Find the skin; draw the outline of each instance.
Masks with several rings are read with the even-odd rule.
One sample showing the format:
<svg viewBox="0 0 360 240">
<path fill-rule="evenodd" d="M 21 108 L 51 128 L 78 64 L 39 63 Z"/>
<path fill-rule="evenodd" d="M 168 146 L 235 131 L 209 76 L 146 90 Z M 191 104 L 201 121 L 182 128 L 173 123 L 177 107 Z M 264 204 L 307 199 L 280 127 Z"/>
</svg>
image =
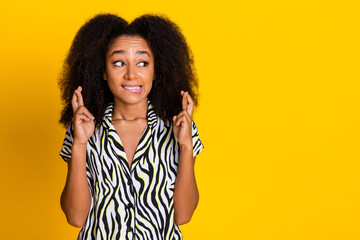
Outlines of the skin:
<svg viewBox="0 0 360 240">
<path fill-rule="evenodd" d="M 147 97 L 151 89 L 154 76 L 154 60 L 153 55 L 145 40 L 140 37 L 128 36 L 124 35 L 116 39 L 107 52 L 106 57 L 106 69 L 103 76 L 108 83 L 110 89 L 114 96 L 114 109 L 112 118 L 112 122 L 123 144 L 129 165 L 131 166 L 136 149 L 143 132 L 147 125 Z"/>
<path fill-rule="evenodd" d="M 147 124 L 147 96 L 151 89 L 154 76 L 154 60 L 153 55 L 145 40 L 138 36 L 128 36 L 124 35 L 117 38 L 109 48 L 106 55 L 106 69 L 103 76 L 114 96 L 114 106 L 112 118 L 113 124 L 123 144 L 129 165 L 131 167 L 133 157 L 142 134 Z M 94 132 L 94 118 L 84 105 L 82 95 L 82 89 L 80 85 L 74 92 L 72 100 L 73 115 L 74 137 L 72 148 L 72 157 L 68 161 L 68 173 L 65 186 L 61 198 L 61 205 L 69 223 L 76 227 L 82 227 L 85 223 L 91 204 L 91 198 L 86 173 L 86 145 L 88 140 Z M 173 117 L 173 131 L 180 145 L 180 156 L 178 168 L 178 173 L 175 185 L 174 198 L 175 224 L 180 225 L 189 222 L 198 203 L 199 195 L 194 170 L 195 159 L 193 155 L 192 136 L 192 125 L 193 101 L 187 92 L 181 91 L 182 101 L 182 110 L 178 115 Z"/>
</svg>

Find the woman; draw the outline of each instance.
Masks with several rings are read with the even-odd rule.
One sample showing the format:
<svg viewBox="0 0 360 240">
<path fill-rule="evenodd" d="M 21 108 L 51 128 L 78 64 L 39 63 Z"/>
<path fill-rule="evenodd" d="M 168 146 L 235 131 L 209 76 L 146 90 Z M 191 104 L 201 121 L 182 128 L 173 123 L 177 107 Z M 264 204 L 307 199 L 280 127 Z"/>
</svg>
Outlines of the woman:
<svg viewBox="0 0 360 240">
<path fill-rule="evenodd" d="M 61 197 L 61 205 L 69 223 L 77 227 L 82 227 L 78 239 L 183 239 L 178 226 L 189 221 L 197 205 L 199 197 L 194 170 L 195 157 L 203 148 L 196 126 L 192 119 L 193 107 L 197 105 L 197 79 L 195 75 L 192 56 L 184 38 L 176 25 L 165 18 L 146 14 L 136 19 L 130 24 L 116 16 L 108 14 L 95 16 L 80 29 L 75 38 L 64 65 L 62 76 L 59 83 L 62 93 L 64 107 L 60 121 L 67 129 L 60 155 L 68 162 L 68 173 L 65 186 Z"/>
</svg>

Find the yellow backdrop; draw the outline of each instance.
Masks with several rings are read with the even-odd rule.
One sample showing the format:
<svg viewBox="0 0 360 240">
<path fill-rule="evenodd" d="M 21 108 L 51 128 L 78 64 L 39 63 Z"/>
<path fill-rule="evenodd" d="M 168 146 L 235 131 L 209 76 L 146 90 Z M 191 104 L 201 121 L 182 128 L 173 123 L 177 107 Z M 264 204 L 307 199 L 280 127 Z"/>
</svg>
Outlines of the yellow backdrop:
<svg viewBox="0 0 360 240">
<path fill-rule="evenodd" d="M 1 116 L 0 239 L 75 239 L 79 230 L 68 225 L 60 208 L 59 199 L 65 180 L 67 167 L 58 155 L 65 131 L 58 123 L 61 106 L 57 81 L 60 69 L 75 33 L 86 20 L 98 13 L 116 13 L 129 21 L 145 12 L 166 14 L 181 27 L 194 53 L 200 81 L 200 104 L 195 117 L 205 149 L 197 158 L 196 171 L 200 194 L 200 202 L 191 222 L 181 227 L 185 239 L 306 240 L 360 239 L 360 166 L 359 162 L 360 126 L 360 13 L 359 1 L 333 0 L 265 0 L 245 1 L 240 0 L 204 1 L 185 0 L 176 2 L 163 0 L 147 1 L 69 1 L 2 1 L 0 8 L 0 30 Z"/>
</svg>

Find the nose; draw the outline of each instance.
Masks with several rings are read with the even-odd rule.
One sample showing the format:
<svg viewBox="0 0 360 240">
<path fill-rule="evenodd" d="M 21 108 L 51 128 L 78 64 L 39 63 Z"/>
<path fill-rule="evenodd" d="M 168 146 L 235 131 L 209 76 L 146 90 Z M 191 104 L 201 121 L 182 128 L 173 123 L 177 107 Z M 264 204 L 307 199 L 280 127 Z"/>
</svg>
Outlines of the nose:
<svg viewBox="0 0 360 240">
<path fill-rule="evenodd" d="M 133 66 L 132 67 L 130 63 L 127 68 L 127 71 L 125 75 L 125 78 L 129 80 L 132 80 L 136 78 L 136 72 Z"/>
</svg>

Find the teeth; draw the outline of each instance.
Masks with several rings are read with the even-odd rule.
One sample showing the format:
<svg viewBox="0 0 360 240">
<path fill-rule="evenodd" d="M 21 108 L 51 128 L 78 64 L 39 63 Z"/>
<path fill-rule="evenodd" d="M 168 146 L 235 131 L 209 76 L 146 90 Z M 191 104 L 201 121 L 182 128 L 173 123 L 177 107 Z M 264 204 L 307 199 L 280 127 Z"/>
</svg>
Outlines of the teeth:
<svg viewBox="0 0 360 240">
<path fill-rule="evenodd" d="M 140 90 L 140 86 L 136 86 L 138 87 L 124 87 L 125 89 L 132 90 Z"/>
</svg>

